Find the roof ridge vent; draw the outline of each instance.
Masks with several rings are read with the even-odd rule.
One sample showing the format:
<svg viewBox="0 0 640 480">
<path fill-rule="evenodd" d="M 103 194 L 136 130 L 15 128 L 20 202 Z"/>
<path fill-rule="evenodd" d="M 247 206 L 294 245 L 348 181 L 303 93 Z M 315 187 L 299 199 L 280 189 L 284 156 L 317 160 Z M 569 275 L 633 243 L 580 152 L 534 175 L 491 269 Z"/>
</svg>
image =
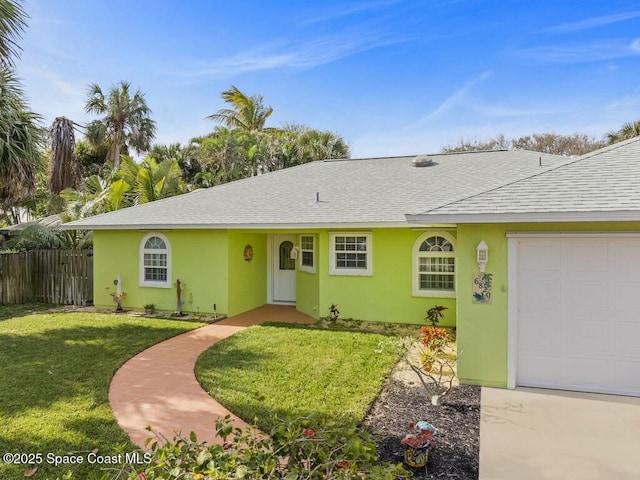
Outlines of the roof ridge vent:
<svg viewBox="0 0 640 480">
<path fill-rule="evenodd" d="M 429 166 L 434 164 L 433 159 L 431 156 L 427 155 L 418 155 L 413 158 L 412 163 L 413 167 L 424 167 Z"/>
</svg>

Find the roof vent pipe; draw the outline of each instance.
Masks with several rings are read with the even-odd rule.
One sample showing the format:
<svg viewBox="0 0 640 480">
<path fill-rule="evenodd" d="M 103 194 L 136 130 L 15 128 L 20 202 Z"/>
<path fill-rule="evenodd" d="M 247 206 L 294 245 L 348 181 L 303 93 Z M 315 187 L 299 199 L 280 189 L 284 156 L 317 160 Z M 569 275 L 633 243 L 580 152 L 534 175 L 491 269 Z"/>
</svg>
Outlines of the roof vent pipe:
<svg viewBox="0 0 640 480">
<path fill-rule="evenodd" d="M 415 167 L 424 167 L 429 166 L 433 164 L 433 160 L 430 156 L 426 155 L 417 155 L 412 161 L 412 165 Z"/>
</svg>

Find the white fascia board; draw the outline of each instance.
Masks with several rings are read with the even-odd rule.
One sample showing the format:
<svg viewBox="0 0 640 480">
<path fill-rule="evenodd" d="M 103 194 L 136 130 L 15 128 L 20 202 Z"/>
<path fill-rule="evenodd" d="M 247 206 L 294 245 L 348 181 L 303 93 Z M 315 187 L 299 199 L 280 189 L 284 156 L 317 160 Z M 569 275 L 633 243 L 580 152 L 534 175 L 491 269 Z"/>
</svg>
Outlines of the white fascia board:
<svg viewBox="0 0 640 480">
<path fill-rule="evenodd" d="M 506 235 L 507 239 L 524 239 L 528 238 L 532 239 L 539 238 L 636 238 L 640 237 L 640 231 L 566 231 L 554 232 L 532 231 L 530 232 L 507 232 Z"/>
<path fill-rule="evenodd" d="M 533 223 L 556 222 L 571 222 L 640 221 L 640 211 L 587 211 L 585 212 L 540 212 L 518 213 L 493 213 L 461 214 L 428 214 L 406 215 L 407 221 L 410 225 L 441 223 L 474 224 L 485 223 Z"/>
<path fill-rule="evenodd" d="M 384 228 L 407 228 L 410 226 L 405 222 L 377 222 L 355 223 L 312 223 L 274 224 L 159 224 L 139 224 L 123 225 L 119 224 L 107 225 L 103 224 L 99 225 L 80 224 L 75 226 L 73 222 L 60 226 L 65 230 L 152 230 L 156 231 L 177 230 L 199 230 L 203 229 L 212 230 L 231 230 L 235 229 L 242 230 L 291 230 L 314 229 L 353 229 Z"/>
</svg>

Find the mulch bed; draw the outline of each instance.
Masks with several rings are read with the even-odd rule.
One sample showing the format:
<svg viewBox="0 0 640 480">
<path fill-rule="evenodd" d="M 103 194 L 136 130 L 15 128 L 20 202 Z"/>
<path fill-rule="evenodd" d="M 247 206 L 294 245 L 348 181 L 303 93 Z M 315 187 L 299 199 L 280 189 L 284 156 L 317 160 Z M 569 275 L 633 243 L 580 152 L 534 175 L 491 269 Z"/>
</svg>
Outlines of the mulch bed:
<svg viewBox="0 0 640 480">
<path fill-rule="evenodd" d="M 444 479 L 477 480 L 479 473 L 480 390 L 478 386 L 462 385 L 454 388 L 442 399 L 440 406 L 432 406 L 421 386 L 396 379 L 390 378 L 364 421 L 364 427 L 373 434 L 378 444 L 378 452 L 382 461 L 403 462 L 404 449 L 400 442 L 407 432 L 408 423 L 425 420 L 435 426 L 439 432 L 437 447 L 430 452 L 426 471 L 422 469 L 413 469 L 415 479 Z"/>
</svg>

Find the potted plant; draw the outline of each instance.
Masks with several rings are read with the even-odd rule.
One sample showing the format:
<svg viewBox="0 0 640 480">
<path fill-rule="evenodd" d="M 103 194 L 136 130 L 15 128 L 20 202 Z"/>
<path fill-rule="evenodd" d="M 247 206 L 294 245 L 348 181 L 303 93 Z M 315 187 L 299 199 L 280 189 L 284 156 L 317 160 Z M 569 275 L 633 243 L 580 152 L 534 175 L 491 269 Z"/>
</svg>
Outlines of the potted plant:
<svg viewBox="0 0 640 480">
<path fill-rule="evenodd" d="M 155 308 L 155 304 L 152 303 L 148 304 L 144 304 L 145 314 L 150 315 L 152 315 L 154 312 Z"/>
<path fill-rule="evenodd" d="M 425 421 L 420 421 L 416 423 L 410 422 L 408 434 L 403 438 L 401 442 L 405 449 L 404 457 L 407 464 L 412 467 L 417 468 L 426 466 L 430 449 L 435 448 L 435 440 L 438 436 L 438 430 L 432 425 Z"/>
</svg>

